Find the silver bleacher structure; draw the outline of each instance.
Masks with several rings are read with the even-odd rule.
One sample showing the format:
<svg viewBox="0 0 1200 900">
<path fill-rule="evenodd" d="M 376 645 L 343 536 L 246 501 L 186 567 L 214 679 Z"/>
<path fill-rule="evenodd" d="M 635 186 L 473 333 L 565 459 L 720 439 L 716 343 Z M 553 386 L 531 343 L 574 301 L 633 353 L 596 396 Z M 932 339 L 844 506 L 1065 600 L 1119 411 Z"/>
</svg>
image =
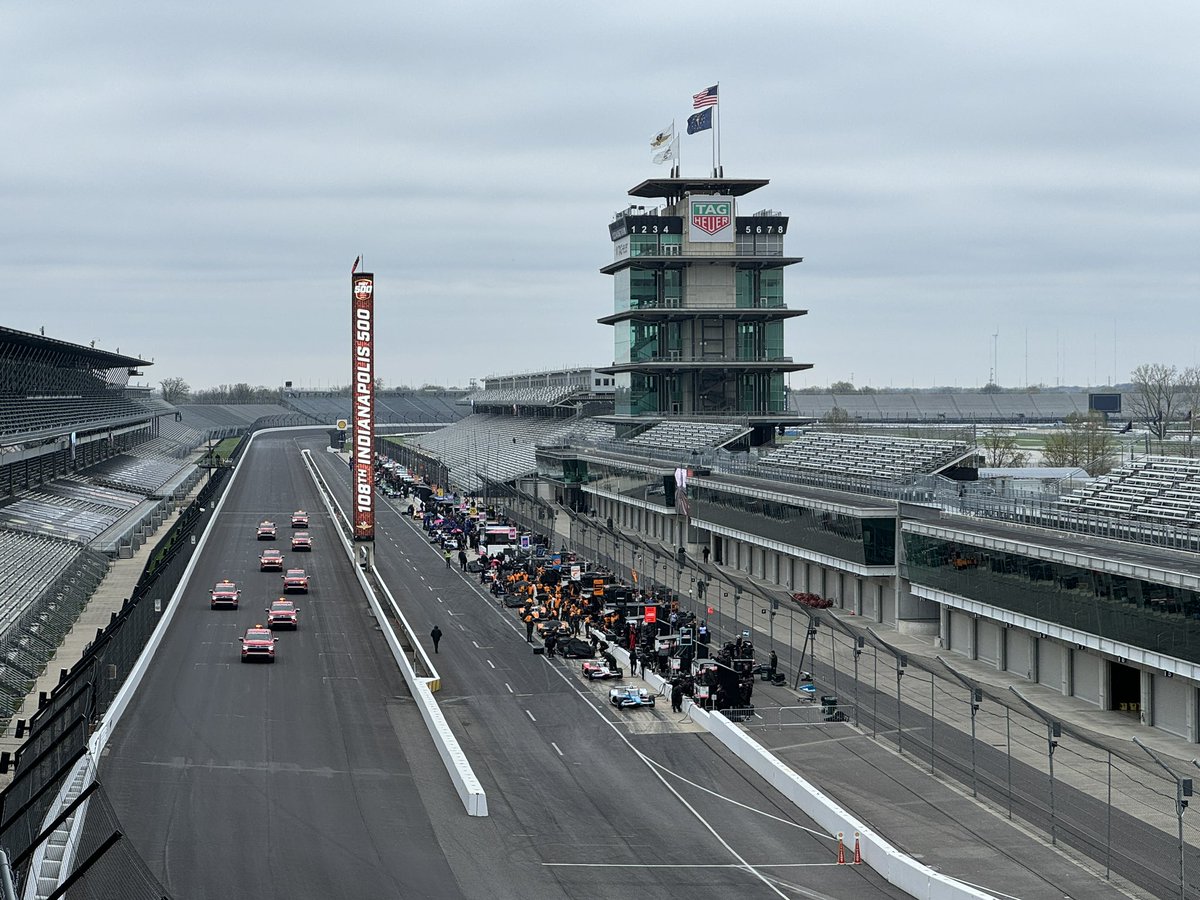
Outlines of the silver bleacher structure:
<svg viewBox="0 0 1200 900">
<path fill-rule="evenodd" d="M 1066 509 L 1088 514 L 1119 517 L 1128 520 L 1200 528 L 1200 460 L 1181 457 L 1156 457 L 1146 456 L 1133 461 L 1064 495 L 1059 502 Z"/>
<path fill-rule="evenodd" d="M 789 406 L 798 416 L 825 421 L 836 409 L 844 412 L 851 420 L 885 423 L 1050 423 L 1065 420 L 1072 415 L 1087 415 L 1089 408 L 1088 392 L 1058 391 L 1006 391 L 991 393 L 976 391 L 947 392 L 889 391 L 870 393 L 828 393 L 793 391 L 789 394 Z"/>
<path fill-rule="evenodd" d="M 191 457 L 204 435 L 176 421 L 175 408 L 150 394 L 150 389 L 127 384 L 148 362 L 134 357 L 0 327 L 0 720 L 10 718 L 107 572 L 110 558 L 130 555 L 200 479 L 200 471 Z"/>
</svg>

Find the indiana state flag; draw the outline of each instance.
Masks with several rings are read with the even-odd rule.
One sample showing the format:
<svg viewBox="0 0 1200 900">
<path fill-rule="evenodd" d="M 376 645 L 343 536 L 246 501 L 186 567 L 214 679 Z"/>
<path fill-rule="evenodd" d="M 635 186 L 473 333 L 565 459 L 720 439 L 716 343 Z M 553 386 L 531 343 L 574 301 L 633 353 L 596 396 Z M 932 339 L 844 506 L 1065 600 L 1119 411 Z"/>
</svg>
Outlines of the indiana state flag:
<svg viewBox="0 0 1200 900">
<path fill-rule="evenodd" d="M 688 134 L 693 134 L 704 130 L 708 130 L 713 127 L 712 116 L 712 108 L 708 107 L 690 116 L 687 123 L 687 130 Z"/>
</svg>

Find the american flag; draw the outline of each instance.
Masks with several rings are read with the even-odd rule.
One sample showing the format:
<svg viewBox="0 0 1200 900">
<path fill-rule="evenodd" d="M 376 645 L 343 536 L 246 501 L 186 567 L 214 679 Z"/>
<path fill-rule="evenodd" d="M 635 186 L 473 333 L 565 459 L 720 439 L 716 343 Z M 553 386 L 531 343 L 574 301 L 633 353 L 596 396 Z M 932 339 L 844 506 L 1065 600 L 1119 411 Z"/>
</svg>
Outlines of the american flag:
<svg viewBox="0 0 1200 900">
<path fill-rule="evenodd" d="M 713 85 L 701 92 L 693 95 L 693 109 L 699 109 L 710 106 L 714 106 L 718 104 L 718 85 Z"/>
</svg>

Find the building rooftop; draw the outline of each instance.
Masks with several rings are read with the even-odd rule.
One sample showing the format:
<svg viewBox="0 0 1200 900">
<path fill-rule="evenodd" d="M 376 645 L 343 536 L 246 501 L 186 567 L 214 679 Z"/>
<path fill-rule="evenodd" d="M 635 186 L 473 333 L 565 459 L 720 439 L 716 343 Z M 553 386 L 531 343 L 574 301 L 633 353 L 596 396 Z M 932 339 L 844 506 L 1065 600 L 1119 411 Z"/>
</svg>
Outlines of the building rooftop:
<svg viewBox="0 0 1200 900">
<path fill-rule="evenodd" d="M 645 198 L 676 198 L 688 193 L 696 193 L 719 194 L 737 197 L 745 195 L 770 183 L 768 179 L 687 178 L 662 178 L 643 181 L 628 192 L 630 196 Z"/>
</svg>

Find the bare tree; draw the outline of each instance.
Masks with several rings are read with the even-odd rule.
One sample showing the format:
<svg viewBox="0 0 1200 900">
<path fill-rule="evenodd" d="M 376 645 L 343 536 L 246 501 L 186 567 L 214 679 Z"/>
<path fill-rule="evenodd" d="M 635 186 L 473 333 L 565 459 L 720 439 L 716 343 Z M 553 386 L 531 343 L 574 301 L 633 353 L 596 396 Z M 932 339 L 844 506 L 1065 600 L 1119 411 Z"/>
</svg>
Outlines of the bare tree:
<svg viewBox="0 0 1200 900">
<path fill-rule="evenodd" d="M 1200 367 L 1193 366 L 1185 369 L 1179 379 L 1180 398 L 1188 424 L 1188 442 L 1193 441 L 1195 433 L 1197 416 L 1200 415 Z"/>
<path fill-rule="evenodd" d="M 858 423 L 845 408 L 835 406 L 820 419 L 822 424 L 834 431 L 845 432 L 858 430 Z"/>
<path fill-rule="evenodd" d="M 979 438 L 978 443 L 980 449 L 984 451 L 986 463 L 990 467 L 1002 468 L 1007 467 L 1020 467 L 1026 465 L 1028 461 L 1028 454 L 1021 450 L 1016 437 L 1013 433 L 996 430 L 985 431 Z"/>
<path fill-rule="evenodd" d="M 1074 414 L 1069 417 L 1064 427 L 1047 437 L 1043 450 L 1043 459 L 1048 466 L 1076 466 L 1082 468 L 1092 476 L 1104 475 L 1111 471 L 1117 461 L 1118 444 L 1114 435 L 1105 425 L 1103 415 L 1096 413 L 1085 415 Z"/>
<path fill-rule="evenodd" d="M 189 398 L 190 386 L 182 377 L 168 377 L 159 382 L 162 393 L 162 399 L 167 402 L 173 404 L 184 402 Z"/>
<path fill-rule="evenodd" d="M 1130 373 L 1134 390 L 1129 400 L 1134 416 L 1145 421 L 1149 430 L 1161 441 L 1166 437 L 1170 420 L 1176 404 L 1180 398 L 1180 377 L 1176 367 L 1157 364 L 1141 364 Z"/>
</svg>

